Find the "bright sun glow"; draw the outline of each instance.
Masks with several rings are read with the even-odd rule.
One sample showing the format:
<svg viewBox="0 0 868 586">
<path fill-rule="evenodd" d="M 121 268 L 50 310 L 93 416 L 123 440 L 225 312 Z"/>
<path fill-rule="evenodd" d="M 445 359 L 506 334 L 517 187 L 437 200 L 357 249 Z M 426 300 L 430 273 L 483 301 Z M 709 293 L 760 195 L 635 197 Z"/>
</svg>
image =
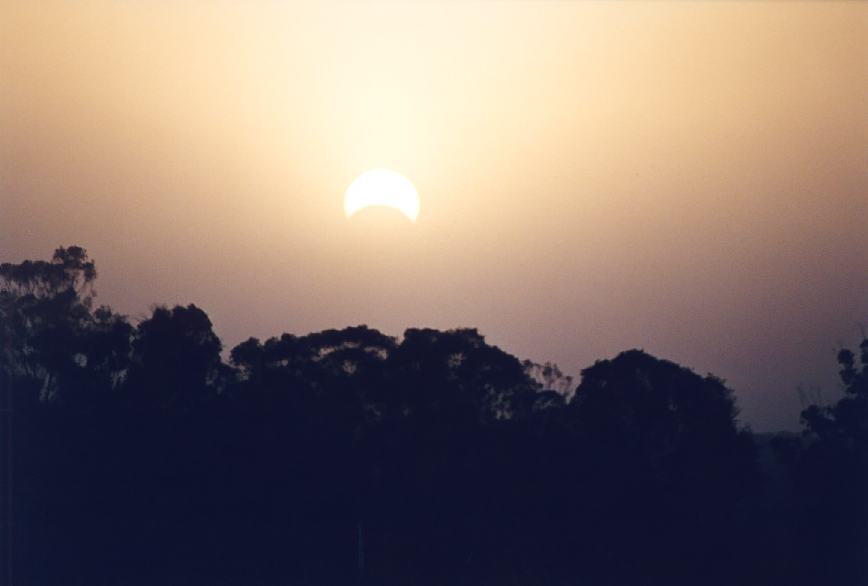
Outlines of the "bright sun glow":
<svg viewBox="0 0 868 586">
<path fill-rule="evenodd" d="M 420 202 L 417 191 L 411 181 L 402 175 L 394 171 L 386 169 L 372 169 L 358 176 L 346 190 L 344 201 L 345 214 L 349 218 L 362 209 L 373 206 L 383 206 L 393 208 L 404 214 L 414 224 L 419 214 Z"/>
</svg>

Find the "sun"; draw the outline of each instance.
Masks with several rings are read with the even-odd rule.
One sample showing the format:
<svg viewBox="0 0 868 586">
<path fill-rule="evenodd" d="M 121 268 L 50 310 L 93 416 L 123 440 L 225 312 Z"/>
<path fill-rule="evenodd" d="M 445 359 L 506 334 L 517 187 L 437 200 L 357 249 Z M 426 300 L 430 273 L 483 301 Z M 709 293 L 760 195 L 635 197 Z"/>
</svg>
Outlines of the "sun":
<svg viewBox="0 0 868 586">
<path fill-rule="evenodd" d="M 345 192 L 344 201 L 345 215 L 349 218 L 362 209 L 373 206 L 390 207 L 404 214 L 411 222 L 415 223 L 418 217 L 420 209 L 420 202 L 418 194 L 412 182 L 400 173 L 387 169 L 372 169 L 361 174 L 352 182 Z"/>
</svg>

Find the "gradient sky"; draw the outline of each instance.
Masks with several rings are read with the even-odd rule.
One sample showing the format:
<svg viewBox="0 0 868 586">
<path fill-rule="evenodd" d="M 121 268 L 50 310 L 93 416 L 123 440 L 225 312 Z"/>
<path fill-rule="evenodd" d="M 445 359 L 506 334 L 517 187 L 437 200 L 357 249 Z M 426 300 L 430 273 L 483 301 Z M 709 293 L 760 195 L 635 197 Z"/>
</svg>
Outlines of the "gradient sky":
<svg viewBox="0 0 868 586">
<path fill-rule="evenodd" d="M 819 385 L 827 401 L 837 397 L 835 349 L 857 343 L 868 305 L 868 4 L 757 2 L 473 2 L 429 1 L 395 3 L 183 2 L 3 2 L 0 17 L 0 261 L 48 258 L 56 245 L 81 244 L 97 260 L 99 301 L 139 319 L 153 303 L 195 303 L 207 310 L 224 342 L 365 323 L 397 336 L 408 326 L 477 326 L 490 341 L 523 358 L 555 361 L 569 373 L 635 346 L 727 380 L 737 393 L 743 419 L 757 430 L 796 428 L 800 406 L 796 387 Z M 415 226 L 392 210 L 368 210 L 347 221 L 342 212 L 342 194 L 354 177 L 373 166 L 395 169 L 414 181 L 423 203 Z"/>
</svg>

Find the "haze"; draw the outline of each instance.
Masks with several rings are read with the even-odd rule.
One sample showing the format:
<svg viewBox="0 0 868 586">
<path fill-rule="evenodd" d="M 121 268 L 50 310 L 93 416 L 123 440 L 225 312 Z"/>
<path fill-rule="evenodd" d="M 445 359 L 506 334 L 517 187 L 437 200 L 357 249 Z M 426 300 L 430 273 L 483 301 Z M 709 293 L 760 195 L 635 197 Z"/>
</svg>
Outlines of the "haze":
<svg viewBox="0 0 868 586">
<path fill-rule="evenodd" d="M 99 301 L 134 316 L 144 316 L 152 303 L 195 303 L 208 312 L 227 348 L 244 339 L 364 323 L 398 336 L 407 326 L 477 327 L 491 342 L 522 358 L 556 361 L 569 374 L 632 346 L 724 378 L 736 391 L 743 419 L 757 430 L 796 428 L 800 406 L 795 387 L 821 386 L 828 402 L 837 397 L 835 349 L 855 342 L 868 315 L 868 6 L 860 3 L 686 2 L 438 2 L 337 4 L 157 2 L 4 3 L 0 20 L 0 261 L 47 258 L 57 245 L 80 244 L 97 260 Z M 393 210 L 368 210 L 347 221 L 342 210 L 343 192 L 357 174 L 374 167 L 393 168 L 413 180 L 423 204 L 415 226 Z"/>
</svg>

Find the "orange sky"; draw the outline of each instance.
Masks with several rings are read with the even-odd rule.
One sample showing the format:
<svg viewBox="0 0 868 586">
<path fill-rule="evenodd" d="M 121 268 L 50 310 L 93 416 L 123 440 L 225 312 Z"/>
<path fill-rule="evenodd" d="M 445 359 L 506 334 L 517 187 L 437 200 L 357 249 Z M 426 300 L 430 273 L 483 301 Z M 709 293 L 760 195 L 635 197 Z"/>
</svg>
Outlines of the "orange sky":
<svg viewBox="0 0 868 586">
<path fill-rule="evenodd" d="M 835 347 L 855 343 L 868 310 L 868 5 L 857 3 L 715 2 L 429 2 L 286 3 L 282 2 L 3 2 L 0 17 L 0 261 L 47 258 L 58 244 L 83 244 L 97 261 L 99 300 L 135 317 L 145 315 L 151 302 L 196 303 L 209 312 L 224 342 L 362 323 L 399 335 L 407 326 L 478 326 L 490 341 L 521 357 L 557 361 L 568 373 L 633 346 L 726 378 L 736 390 L 745 420 L 759 430 L 796 426 L 799 406 L 795 385 L 822 385 L 827 398 L 835 397 Z M 416 183 L 422 210 L 415 226 L 392 210 L 369 210 L 347 221 L 342 212 L 342 194 L 354 177 L 373 166 L 396 169 Z"/>
</svg>

